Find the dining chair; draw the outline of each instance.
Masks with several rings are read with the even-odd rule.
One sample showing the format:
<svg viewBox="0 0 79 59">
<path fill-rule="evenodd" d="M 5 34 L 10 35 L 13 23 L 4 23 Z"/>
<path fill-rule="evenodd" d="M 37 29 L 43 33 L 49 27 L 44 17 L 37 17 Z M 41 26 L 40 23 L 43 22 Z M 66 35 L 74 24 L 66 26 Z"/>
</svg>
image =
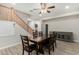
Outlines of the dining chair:
<svg viewBox="0 0 79 59">
<path fill-rule="evenodd" d="M 52 45 L 53 51 L 54 52 L 56 44 L 55 34 L 54 36 L 53 33 L 51 37 L 50 35 L 50 40 L 49 41 L 51 47 Z"/>
<path fill-rule="evenodd" d="M 39 31 L 39 37 L 43 37 L 43 32 L 41 31 Z"/>
<path fill-rule="evenodd" d="M 36 30 L 37 31 L 33 31 L 33 37 L 34 39 L 38 37 L 38 31 Z"/>
<path fill-rule="evenodd" d="M 50 37 L 53 37 L 55 47 L 57 47 L 56 38 L 57 40 L 57 33 L 53 31 L 54 32 L 50 32 L 49 36 L 50 34 Z"/>
<path fill-rule="evenodd" d="M 54 44 L 57 49 L 57 42 L 56 41 L 57 37 L 57 33 L 56 32 L 52 32 L 54 33 L 52 34 L 54 38 Z"/>
<path fill-rule="evenodd" d="M 53 52 L 54 52 L 56 44 L 56 33 L 51 34 L 53 33 L 51 33 L 49 37 L 45 39 L 45 40 L 42 44 L 43 49 L 42 47 L 43 51 L 45 49 L 47 49 L 50 56 L 51 53 L 50 52 L 53 48 Z"/>
<path fill-rule="evenodd" d="M 29 40 L 28 36 L 24 36 L 20 35 L 21 37 L 23 50 L 22 55 L 24 55 L 24 51 L 27 51 L 29 56 L 31 52 L 32 53 L 33 50 L 35 50 L 37 55 L 37 47 L 36 44 L 29 44 L 30 41 Z"/>
<path fill-rule="evenodd" d="M 47 37 L 42 45 L 42 49 L 44 53 L 46 48 L 47 49 L 50 56 L 51 53 L 50 52 L 52 49 L 52 47 L 54 52 L 54 42 L 50 36 L 48 39 Z"/>
</svg>

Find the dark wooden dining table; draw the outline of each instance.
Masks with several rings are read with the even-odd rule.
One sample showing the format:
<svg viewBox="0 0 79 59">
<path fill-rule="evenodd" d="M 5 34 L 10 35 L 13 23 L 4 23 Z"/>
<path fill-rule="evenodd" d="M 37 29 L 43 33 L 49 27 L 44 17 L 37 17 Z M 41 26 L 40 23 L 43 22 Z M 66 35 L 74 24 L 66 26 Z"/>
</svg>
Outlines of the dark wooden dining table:
<svg viewBox="0 0 79 59">
<path fill-rule="evenodd" d="M 44 54 L 43 47 L 41 46 L 45 43 L 46 39 L 47 38 L 40 37 L 36 37 L 38 38 L 30 38 L 30 41 L 35 43 L 37 46 L 38 52 Z M 38 53 L 37 52 L 37 54 L 38 54 Z"/>
<path fill-rule="evenodd" d="M 38 37 L 36 38 L 30 38 L 30 42 L 31 41 L 38 44 L 44 40 L 42 37 Z"/>
</svg>

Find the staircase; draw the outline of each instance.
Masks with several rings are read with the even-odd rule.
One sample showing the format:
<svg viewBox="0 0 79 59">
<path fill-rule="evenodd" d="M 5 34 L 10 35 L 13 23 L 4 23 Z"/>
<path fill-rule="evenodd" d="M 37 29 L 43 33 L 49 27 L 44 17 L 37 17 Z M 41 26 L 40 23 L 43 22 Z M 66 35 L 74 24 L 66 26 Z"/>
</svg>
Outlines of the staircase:
<svg viewBox="0 0 79 59">
<path fill-rule="evenodd" d="M 16 14 L 16 10 L 13 8 L 8 7 L 1 5 L 0 6 L 0 20 L 3 20 L 15 22 L 24 29 L 28 32 L 32 34 L 33 33 L 33 29 L 20 17 Z"/>
</svg>

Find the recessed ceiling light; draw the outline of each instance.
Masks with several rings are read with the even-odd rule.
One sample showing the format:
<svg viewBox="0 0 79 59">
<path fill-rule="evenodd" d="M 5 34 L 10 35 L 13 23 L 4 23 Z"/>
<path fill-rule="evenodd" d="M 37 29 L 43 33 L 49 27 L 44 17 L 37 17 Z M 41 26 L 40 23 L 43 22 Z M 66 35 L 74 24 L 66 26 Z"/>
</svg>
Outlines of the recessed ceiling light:
<svg viewBox="0 0 79 59">
<path fill-rule="evenodd" d="M 69 6 L 65 6 L 65 9 L 69 9 Z"/>
</svg>

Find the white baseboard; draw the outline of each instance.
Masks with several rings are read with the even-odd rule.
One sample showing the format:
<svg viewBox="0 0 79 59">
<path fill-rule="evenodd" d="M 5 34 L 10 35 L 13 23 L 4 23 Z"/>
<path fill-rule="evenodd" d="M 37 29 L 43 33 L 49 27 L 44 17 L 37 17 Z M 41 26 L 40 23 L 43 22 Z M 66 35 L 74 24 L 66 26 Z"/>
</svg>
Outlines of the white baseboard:
<svg viewBox="0 0 79 59">
<path fill-rule="evenodd" d="M 78 42 L 79 44 L 79 40 L 74 40 L 74 42 Z"/>
</svg>

